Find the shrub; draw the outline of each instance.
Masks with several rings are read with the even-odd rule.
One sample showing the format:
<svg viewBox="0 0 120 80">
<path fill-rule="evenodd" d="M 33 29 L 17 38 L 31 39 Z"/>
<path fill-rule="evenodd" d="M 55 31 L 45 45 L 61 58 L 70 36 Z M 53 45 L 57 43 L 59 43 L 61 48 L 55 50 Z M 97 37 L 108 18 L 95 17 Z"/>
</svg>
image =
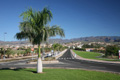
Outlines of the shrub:
<svg viewBox="0 0 120 80">
<path fill-rule="evenodd" d="M 76 47 L 75 50 L 84 51 L 85 51 L 85 48 L 80 48 Z"/>
<path fill-rule="evenodd" d="M 118 46 L 114 45 L 110 45 L 106 47 L 106 50 L 105 55 L 108 56 L 115 55 L 113 56 L 118 56 L 118 51 L 120 48 Z"/>
</svg>

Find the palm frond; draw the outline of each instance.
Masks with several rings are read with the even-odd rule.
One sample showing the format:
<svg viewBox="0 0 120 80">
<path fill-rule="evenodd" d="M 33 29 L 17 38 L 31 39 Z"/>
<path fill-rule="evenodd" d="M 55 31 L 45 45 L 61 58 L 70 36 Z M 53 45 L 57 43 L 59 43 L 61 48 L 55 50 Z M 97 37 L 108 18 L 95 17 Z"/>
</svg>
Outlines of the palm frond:
<svg viewBox="0 0 120 80">
<path fill-rule="evenodd" d="M 45 8 L 41 11 L 33 11 L 31 7 L 30 9 L 29 9 L 21 14 L 21 15 L 19 16 L 23 18 L 23 22 L 20 22 L 20 23 L 19 27 L 21 32 L 17 33 L 15 36 L 16 38 L 20 40 L 23 39 L 27 39 L 33 44 L 41 44 L 41 42 L 47 41 L 49 37 L 54 37 L 52 36 L 60 35 L 62 37 L 66 36 L 64 34 L 64 30 L 58 26 L 57 25 L 50 27 L 51 26 L 46 26 L 47 23 L 50 22 L 53 16 L 50 10 L 46 8 Z"/>
<path fill-rule="evenodd" d="M 64 30 L 58 26 L 56 25 L 53 26 L 49 28 L 51 29 L 49 31 L 50 37 L 54 37 L 54 36 L 58 35 L 62 37 L 65 37 Z"/>
</svg>

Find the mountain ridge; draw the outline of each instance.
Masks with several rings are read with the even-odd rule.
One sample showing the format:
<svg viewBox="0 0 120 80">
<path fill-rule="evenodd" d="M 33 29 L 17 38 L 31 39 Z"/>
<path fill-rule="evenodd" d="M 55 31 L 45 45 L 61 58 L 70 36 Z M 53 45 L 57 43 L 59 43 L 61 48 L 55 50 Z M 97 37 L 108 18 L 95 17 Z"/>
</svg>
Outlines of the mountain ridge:
<svg viewBox="0 0 120 80">
<path fill-rule="evenodd" d="M 76 42 L 120 42 L 120 36 L 91 36 L 89 37 L 82 37 L 78 38 L 66 39 L 49 39 L 48 43 L 53 43 L 51 44 L 56 43 L 63 43 Z M 27 41 L 9 41 L 3 42 L 5 41 L 0 41 L 0 45 L 8 44 L 11 45 L 16 45 L 30 43 Z"/>
</svg>

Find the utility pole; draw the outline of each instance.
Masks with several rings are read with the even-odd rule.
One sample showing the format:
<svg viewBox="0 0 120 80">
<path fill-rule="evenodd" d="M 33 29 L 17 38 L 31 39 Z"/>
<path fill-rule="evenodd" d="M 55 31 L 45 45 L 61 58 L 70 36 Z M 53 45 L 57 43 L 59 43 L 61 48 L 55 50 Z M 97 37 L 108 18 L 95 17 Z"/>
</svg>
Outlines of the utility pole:
<svg viewBox="0 0 120 80">
<path fill-rule="evenodd" d="M 3 59 L 5 59 L 5 45 L 4 48 L 4 55 Z M 7 34 L 5 31 L 4 36 L 4 43 L 5 41 L 5 34 Z"/>
</svg>

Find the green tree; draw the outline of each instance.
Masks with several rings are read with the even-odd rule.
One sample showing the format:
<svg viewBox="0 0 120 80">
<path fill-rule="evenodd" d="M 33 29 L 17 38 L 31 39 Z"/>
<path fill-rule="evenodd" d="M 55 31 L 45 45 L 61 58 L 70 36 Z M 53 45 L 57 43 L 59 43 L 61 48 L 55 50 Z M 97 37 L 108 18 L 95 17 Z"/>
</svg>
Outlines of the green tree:
<svg viewBox="0 0 120 80">
<path fill-rule="evenodd" d="M 0 48 L 0 58 L 3 59 L 4 52 L 4 48 Z"/>
<path fill-rule="evenodd" d="M 63 50 L 63 46 L 60 44 L 56 43 L 52 45 L 52 46 L 55 51 L 58 50 L 56 51 Z"/>
<path fill-rule="evenodd" d="M 16 38 L 21 40 L 22 39 L 27 39 L 34 45 L 38 45 L 39 50 L 38 57 L 37 68 L 37 72 L 40 73 L 42 72 L 42 62 L 40 56 L 41 58 L 40 44 L 45 41 L 47 41 L 49 37 L 54 37 L 52 36 L 61 35 L 59 36 L 64 37 L 64 33 L 63 29 L 62 29 L 58 26 L 56 25 L 51 27 L 47 25 L 48 23 L 49 22 L 50 22 L 52 18 L 52 14 L 50 10 L 46 8 L 45 8 L 41 11 L 33 11 L 33 9 L 31 8 L 21 14 L 20 16 L 23 18 L 23 22 L 21 22 L 19 28 L 20 26 L 20 31 L 22 31 L 16 34 Z"/>
<path fill-rule="evenodd" d="M 81 48 L 75 47 L 75 50 L 85 51 L 85 48 Z"/>
<path fill-rule="evenodd" d="M 89 44 L 85 44 L 81 47 L 86 48 L 99 48 L 103 46 L 99 44 L 95 44 L 87 45 Z"/>
<path fill-rule="evenodd" d="M 19 56 L 28 55 L 29 53 L 28 49 L 27 51 L 25 50 L 17 50 L 16 52 L 18 57 Z"/>
<path fill-rule="evenodd" d="M 14 53 L 11 48 L 9 48 L 6 50 L 6 54 L 9 59 L 10 55 L 14 54 Z"/>
<path fill-rule="evenodd" d="M 118 51 L 120 48 L 118 46 L 114 45 L 110 45 L 106 47 L 106 51 L 105 55 L 108 56 L 114 56 L 112 55 L 117 56 L 118 56 Z"/>
<path fill-rule="evenodd" d="M 31 51 L 31 48 L 27 48 L 26 50 L 25 48 L 25 52 L 27 56 L 30 55 Z"/>
</svg>

